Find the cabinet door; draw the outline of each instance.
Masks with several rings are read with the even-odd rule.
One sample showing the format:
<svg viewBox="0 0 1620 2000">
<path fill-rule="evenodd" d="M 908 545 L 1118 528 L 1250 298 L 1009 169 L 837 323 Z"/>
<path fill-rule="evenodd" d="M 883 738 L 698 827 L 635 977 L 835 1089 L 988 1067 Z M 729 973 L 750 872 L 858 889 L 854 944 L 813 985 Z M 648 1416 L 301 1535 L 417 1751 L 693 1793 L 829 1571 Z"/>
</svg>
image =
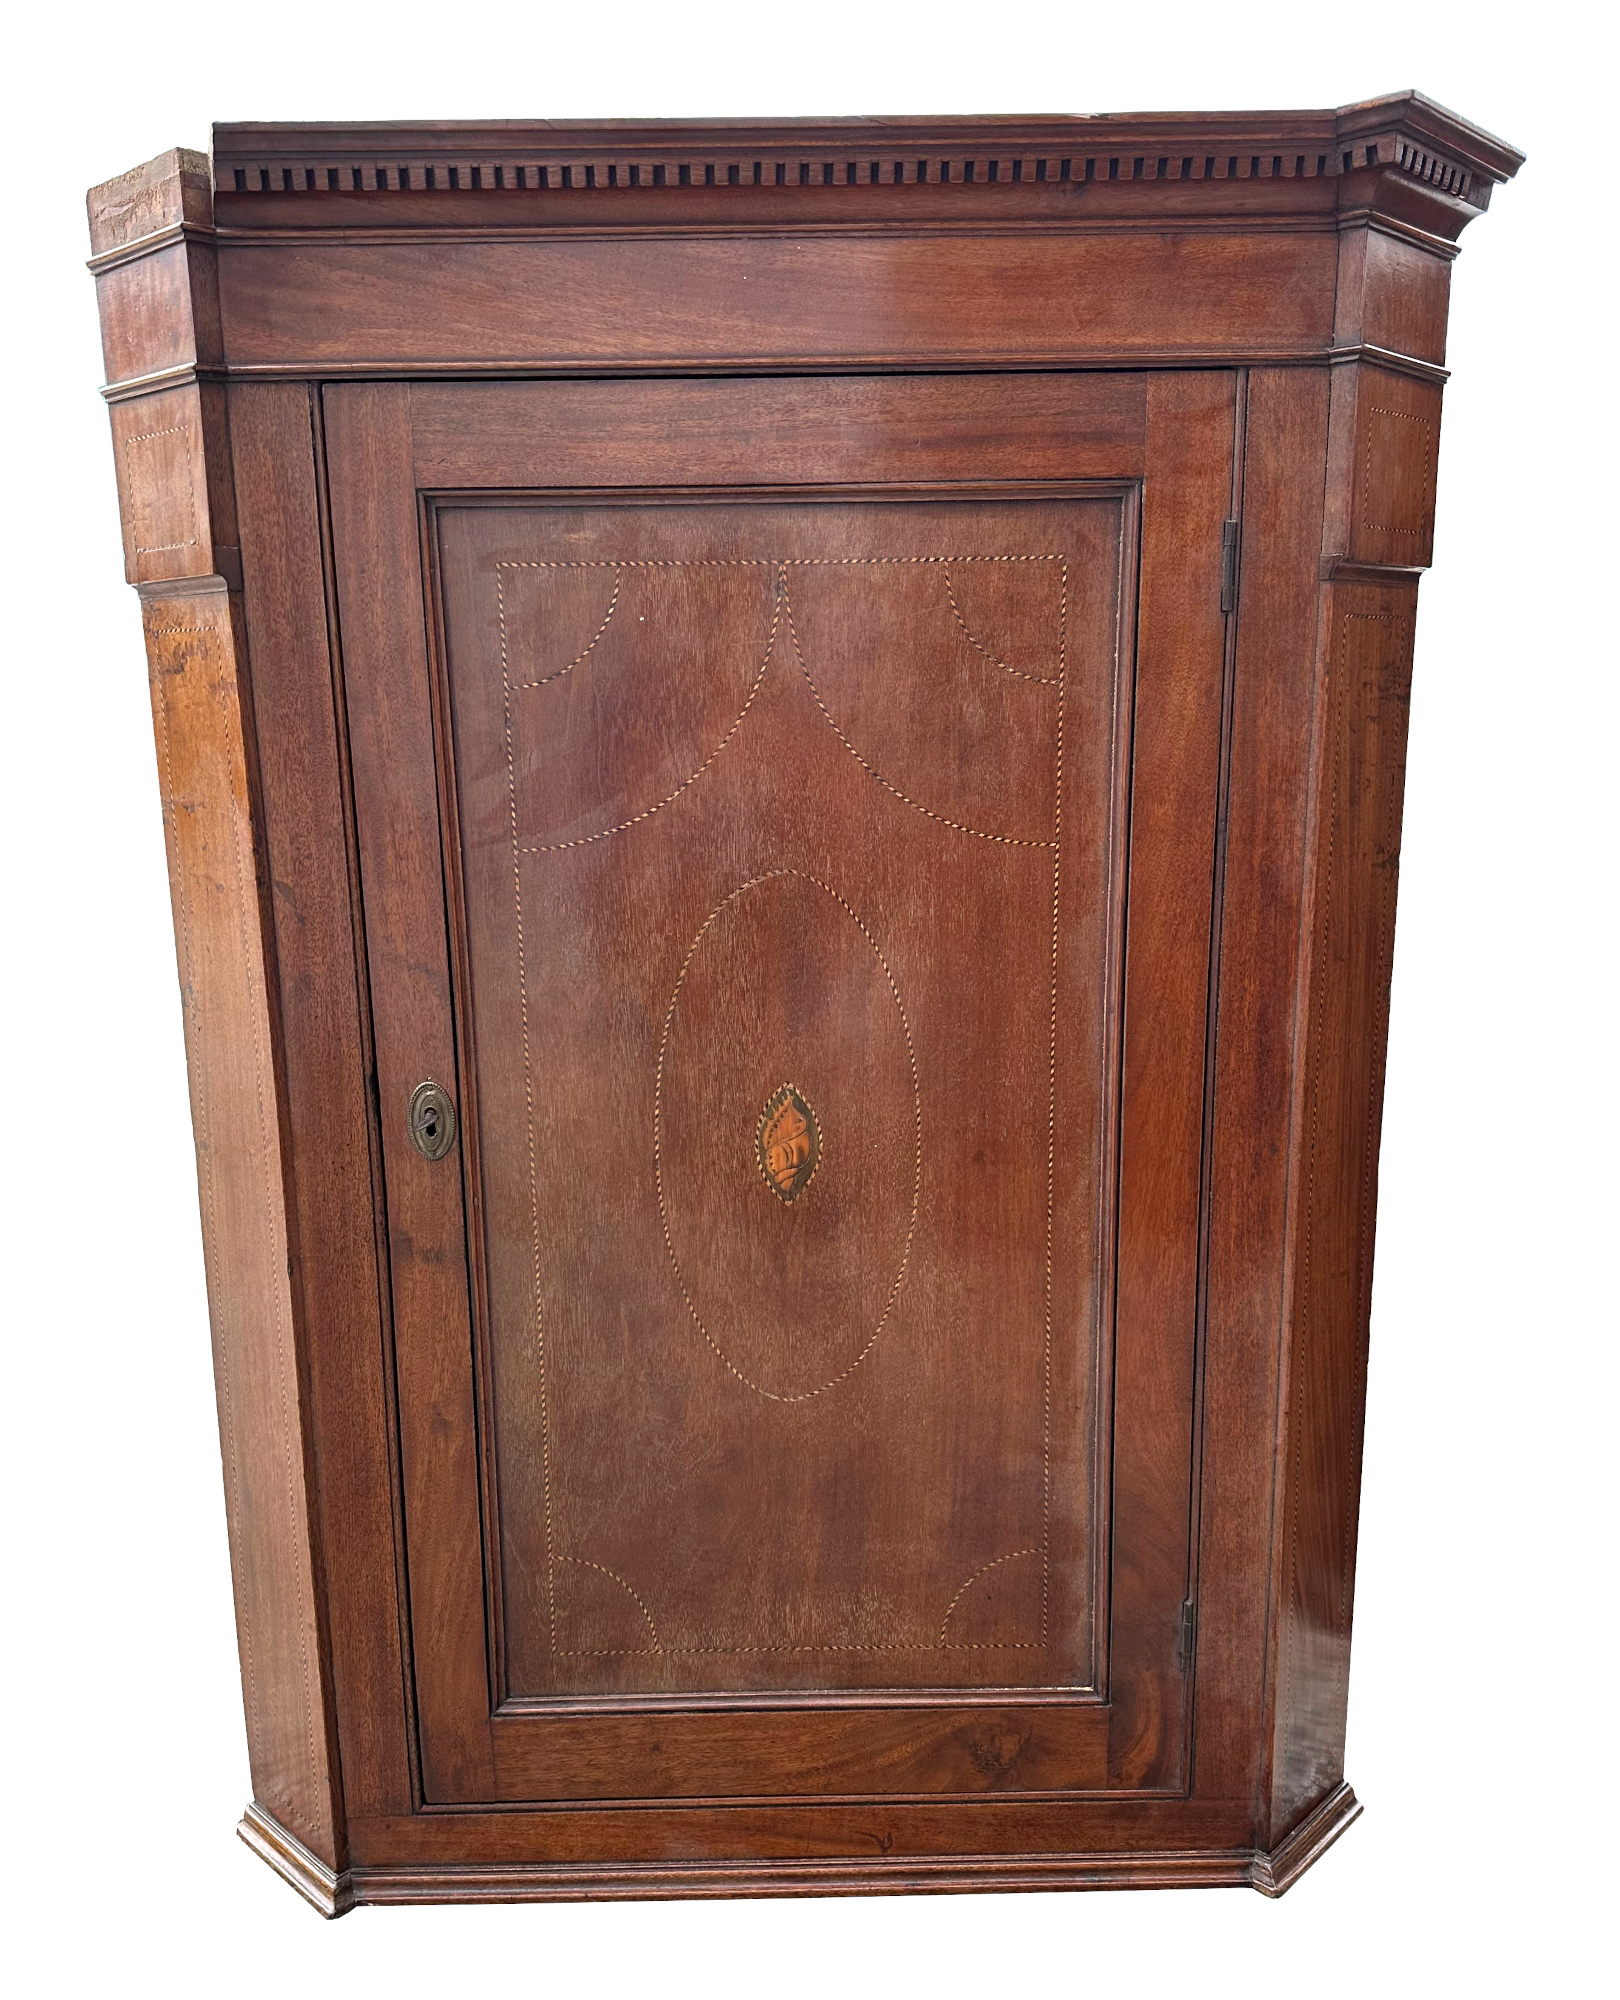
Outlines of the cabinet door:
<svg viewBox="0 0 1620 2000">
<path fill-rule="evenodd" d="M 413 1686 L 424 1803 L 897 1797 L 1183 1789 L 1192 1705 L 1183 1644 L 1192 1577 L 1200 1191 L 1224 634 L 1219 558 L 1232 481 L 1234 378 L 1210 374 L 340 387 L 325 393 L 335 558 L 381 1120 Z M 454 1105 L 430 1133 L 411 1130 L 413 1093 L 431 1079 Z"/>
</svg>

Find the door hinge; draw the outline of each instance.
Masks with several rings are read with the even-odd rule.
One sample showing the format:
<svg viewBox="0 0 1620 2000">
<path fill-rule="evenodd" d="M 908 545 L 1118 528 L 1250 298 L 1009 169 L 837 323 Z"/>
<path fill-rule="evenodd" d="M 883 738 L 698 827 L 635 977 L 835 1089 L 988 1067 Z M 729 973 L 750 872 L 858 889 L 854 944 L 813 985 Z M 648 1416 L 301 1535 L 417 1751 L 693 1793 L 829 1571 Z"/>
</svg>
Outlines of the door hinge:
<svg viewBox="0 0 1620 2000">
<path fill-rule="evenodd" d="M 1180 1614 L 1180 1634 L 1178 1652 L 1178 1665 L 1181 1672 L 1185 1673 L 1190 1671 L 1194 1663 L 1196 1639 L 1197 1611 L 1195 1600 L 1189 1599 L 1182 1603 Z"/>
<path fill-rule="evenodd" d="M 1237 601 L 1240 527 L 1238 518 L 1230 518 L 1222 523 L 1222 574 L 1220 608 L 1224 614 L 1236 609 Z"/>
</svg>

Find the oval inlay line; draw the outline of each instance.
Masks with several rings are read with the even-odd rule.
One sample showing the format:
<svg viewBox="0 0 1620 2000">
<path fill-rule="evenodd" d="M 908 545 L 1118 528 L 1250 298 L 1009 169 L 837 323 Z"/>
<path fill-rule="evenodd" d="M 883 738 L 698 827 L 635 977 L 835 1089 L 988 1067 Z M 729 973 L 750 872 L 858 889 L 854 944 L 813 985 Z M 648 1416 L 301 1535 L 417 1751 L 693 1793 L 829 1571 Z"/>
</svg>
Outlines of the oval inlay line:
<svg viewBox="0 0 1620 2000">
<path fill-rule="evenodd" d="M 910 1024 L 891 968 L 867 926 L 840 892 L 806 871 L 782 867 L 754 876 L 729 893 L 709 914 L 687 948 L 663 1022 L 655 1073 L 653 1137 L 653 1161 L 661 1227 L 672 1272 L 689 1317 L 713 1353 L 736 1380 L 764 1399 L 785 1404 L 805 1402 L 837 1386 L 855 1372 L 871 1352 L 890 1319 L 906 1275 L 919 1212 L 923 1149 L 923 1131 L 920 1083 Z M 913 1093 L 915 1146 L 911 1205 L 901 1259 L 881 1313 L 854 1358 L 839 1373 L 811 1389 L 788 1394 L 770 1390 L 739 1369 L 714 1338 L 692 1298 L 674 1245 L 666 1199 L 663 1153 L 663 1104 L 666 1061 L 678 1004 L 695 954 L 716 921 L 742 896 L 765 883 L 785 878 L 800 880 L 825 893 L 855 925 L 875 957 L 894 1002 L 902 1032 Z"/>
</svg>

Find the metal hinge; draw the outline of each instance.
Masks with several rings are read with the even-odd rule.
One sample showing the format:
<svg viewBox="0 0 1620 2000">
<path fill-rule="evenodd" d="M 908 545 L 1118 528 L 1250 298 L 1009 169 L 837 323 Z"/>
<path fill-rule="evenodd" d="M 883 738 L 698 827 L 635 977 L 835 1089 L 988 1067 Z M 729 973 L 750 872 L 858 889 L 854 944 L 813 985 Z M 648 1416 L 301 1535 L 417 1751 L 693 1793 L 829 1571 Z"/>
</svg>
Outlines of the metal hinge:
<svg viewBox="0 0 1620 2000">
<path fill-rule="evenodd" d="M 1237 603 L 1240 524 L 1238 518 L 1230 518 L 1222 523 L 1222 574 L 1220 608 L 1224 614 L 1235 610 Z"/>
<path fill-rule="evenodd" d="M 1194 1662 L 1196 1638 L 1197 1612 L 1195 1600 L 1188 1599 L 1181 1605 L 1178 1665 L 1181 1672 L 1190 1672 Z"/>
</svg>

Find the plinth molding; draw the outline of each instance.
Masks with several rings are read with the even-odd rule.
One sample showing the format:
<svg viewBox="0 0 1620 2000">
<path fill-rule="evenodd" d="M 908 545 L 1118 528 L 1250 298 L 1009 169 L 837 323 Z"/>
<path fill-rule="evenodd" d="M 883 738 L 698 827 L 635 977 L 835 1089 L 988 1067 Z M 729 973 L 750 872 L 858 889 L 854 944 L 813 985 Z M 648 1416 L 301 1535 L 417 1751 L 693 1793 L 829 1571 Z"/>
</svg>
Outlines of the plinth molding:
<svg viewBox="0 0 1620 2000">
<path fill-rule="evenodd" d="M 249 1803 L 237 1828 L 239 1838 L 327 1919 L 343 1915 L 354 1906 L 356 1899 L 351 1871 L 335 1872 L 256 1803 Z"/>
<path fill-rule="evenodd" d="M 1201 1853 L 1177 1851 L 1031 1857 L 867 1858 L 745 1863 L 683 1862 L 611 1867 L 583 1864 L 361 1866 L 336 1874 L 258 1805 L 250 1803 L 237 1830 L 241 1839 L 324 1916 L 337 1918 L 359 1904 L 408 1904 L 710 1899 L 937 1893 L 997 1893 L 1127 1888 L 1253 1887 L 1272 1900 L 1283 1895 L 1333 1844 L 1364 1810 L 1349 1785 L 1340 1785 L 1270 1852 Z"/>
</svg>

